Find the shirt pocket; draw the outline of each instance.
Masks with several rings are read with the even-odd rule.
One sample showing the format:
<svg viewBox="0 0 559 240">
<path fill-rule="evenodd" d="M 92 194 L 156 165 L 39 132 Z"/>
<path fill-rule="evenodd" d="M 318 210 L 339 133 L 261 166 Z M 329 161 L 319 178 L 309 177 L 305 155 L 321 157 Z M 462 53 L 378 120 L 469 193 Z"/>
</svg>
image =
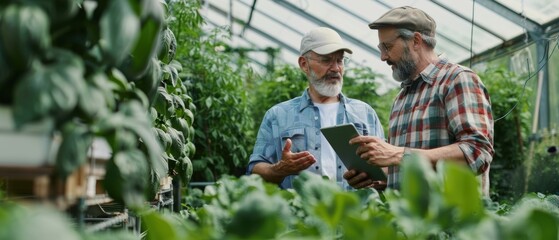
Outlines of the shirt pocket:
<svg viewBox="0 0 559 240">
<path fill-rule="evenodd" d="M 295 129 L 290 129 L 285 131 L 281 133 L 282 139 L 282 151 L 285 146 L 285 143 L 287 139 L 291 139 L 292 143 L 291 150 L 291 152 L 299 152 L 308 150 L 307 141 L 307 139 L 304 128 L 299 128 Z"/>
</svg>

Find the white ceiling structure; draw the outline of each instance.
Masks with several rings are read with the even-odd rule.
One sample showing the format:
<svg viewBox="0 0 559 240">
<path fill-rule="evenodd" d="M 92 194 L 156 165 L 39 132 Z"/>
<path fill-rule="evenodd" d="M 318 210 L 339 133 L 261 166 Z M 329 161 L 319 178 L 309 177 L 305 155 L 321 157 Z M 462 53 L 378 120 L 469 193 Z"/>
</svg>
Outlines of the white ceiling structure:
<svg viewBox="0 0 559 240">
<path fill-rule="evenodd" d="M 527 44 L 556 32 L 559 24 L 559 0 L 403 0 L 204 0 L 201 12 L 209 28 L 228 27 L 232 36 L 228 43 L 232 49 L 244 49 L 247 56 L 262 67 L 271 59 L 265 49 L 280 49 L 273 61 L 296 65 L 300 40 L 307 31 L 318 26 L 326 26 L 336 30 L 354 51 L 350 64 L 368 66 L 378 73 L 384 74 L 385 78 L 378 82 L 386 88 L 398 85 L 391 77 L 391 69 L 379 58 L 377 32 L 368 28 L 368 24 L 379 17 L 391 8 L 406 5 L 422 9 L 434 18 L 437 23 L 437 52 L 445 54 L 451 61 L 461 63 L 467 66 L 469 63 L 483 60 L 488 56 L 496 56 L 495 52 L 504 51 L 518 45 Z"/>
</svg>

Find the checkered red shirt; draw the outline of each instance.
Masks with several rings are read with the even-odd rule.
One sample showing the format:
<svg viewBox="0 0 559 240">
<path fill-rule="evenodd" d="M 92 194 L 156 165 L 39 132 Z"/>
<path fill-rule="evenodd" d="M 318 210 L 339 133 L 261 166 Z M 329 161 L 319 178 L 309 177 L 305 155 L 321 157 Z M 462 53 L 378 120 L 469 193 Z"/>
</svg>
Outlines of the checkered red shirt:
<svg viewBox="0 0 559 240">
<path fill-rule="evenodd" d="M 423 149 L 430 149 L 448 145 L 458 142 L 472 170 L 481 177 L 483 194 L 488 194 L 489 180 L 489 168 L 493 154 L 493 119 L 489 95 L 479 77 L 471 70 L 465 67 L 451 63 L 446 58 L 442 58 L 436 65 L 431 64 L 421 72 L 420 77 L 413 81 L 406 81 L 402 83 L 402 88 L 393 105 L 390 116 L 388 140 L 392 145 Z M 388 187 L 399 188 L 399 166 L 390 166 L 388 173 Z"/>
</svg>

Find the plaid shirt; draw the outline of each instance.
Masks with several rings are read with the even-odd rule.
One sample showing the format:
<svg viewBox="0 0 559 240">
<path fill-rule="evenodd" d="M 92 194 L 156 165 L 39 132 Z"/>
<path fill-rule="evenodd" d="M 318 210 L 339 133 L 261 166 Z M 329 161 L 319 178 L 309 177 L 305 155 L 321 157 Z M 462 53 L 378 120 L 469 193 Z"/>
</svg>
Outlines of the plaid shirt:
<svg viewBox="0 0 559 240">
<path fill-rule="evenodd" d="M 422 149 L 431 149 L 448 145 L 459 142 L 459 146 L 472 170 L 481 177 L 483 194 L 488 194 L 489 180 L 489 169 L 493 154 L 493 119 L 489 95 L 479 77 L 471 70 L 459 65 L 450 63 L 447 58 L 441 58 L 436 65 L 430 64 L 415 81 L 404 81 L 401 86 L 402 88 L 393 105 L 390 116 L 388 142 L 394 145 Z M 399 166 L 389 166 L 388 171 L 388 187 L 399 188 Z"/>
<path fill-rule="evenodd" d="M 320 160 L 321 154 L 321 125 L 319 109 L 313 103 L 306 89 L 302 96 L 294 98 L 288 101 L 277 104 L 267 111 L 261 124 L 247 170 L 247 174 L 251 174 L 253 168 L 256 163 L 263 162 L 273 164 L 278 162 L 281 158 L 283 149 L 285 142 L 289 137 L 292 141 L 291 152 L 309 151 L 318 161 L 306 170 L 320 175 L 321 169 Z M 384 139 L 384 132 L 377 115 L 371 106 L 359 100 L 348 98 L 340 94 L 340 103 L 336 117 L 336 124 L 349 123 L 353 123 L 360 134 L 365 135 L 377 136 Z M 338 157 L 336 164 L 337 168 L 336 179 L 342 181 L 337 183 L 345 189 L 351 188 L 342 176 L 346 169 Z M 291 175 L 286 177 L 280 185 L 282 189 L 292 188 L 292 182 L 296 175 Z"/>
</svg>

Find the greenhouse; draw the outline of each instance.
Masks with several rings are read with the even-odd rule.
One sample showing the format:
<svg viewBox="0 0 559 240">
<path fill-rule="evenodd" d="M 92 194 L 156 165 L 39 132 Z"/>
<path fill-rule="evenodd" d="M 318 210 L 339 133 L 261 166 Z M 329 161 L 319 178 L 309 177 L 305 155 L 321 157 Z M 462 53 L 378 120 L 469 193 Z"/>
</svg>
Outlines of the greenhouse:
<svg viewBox="0 0 559 240">
<path fill-rule="evenodd" d="M 559 0 L 364 0 L 346 1 L 324 0 L 66 0 L 9 0 L 0 2 L 0 239 L 475 239 L 559 239 L 559 95 Z"/>
</svg>

